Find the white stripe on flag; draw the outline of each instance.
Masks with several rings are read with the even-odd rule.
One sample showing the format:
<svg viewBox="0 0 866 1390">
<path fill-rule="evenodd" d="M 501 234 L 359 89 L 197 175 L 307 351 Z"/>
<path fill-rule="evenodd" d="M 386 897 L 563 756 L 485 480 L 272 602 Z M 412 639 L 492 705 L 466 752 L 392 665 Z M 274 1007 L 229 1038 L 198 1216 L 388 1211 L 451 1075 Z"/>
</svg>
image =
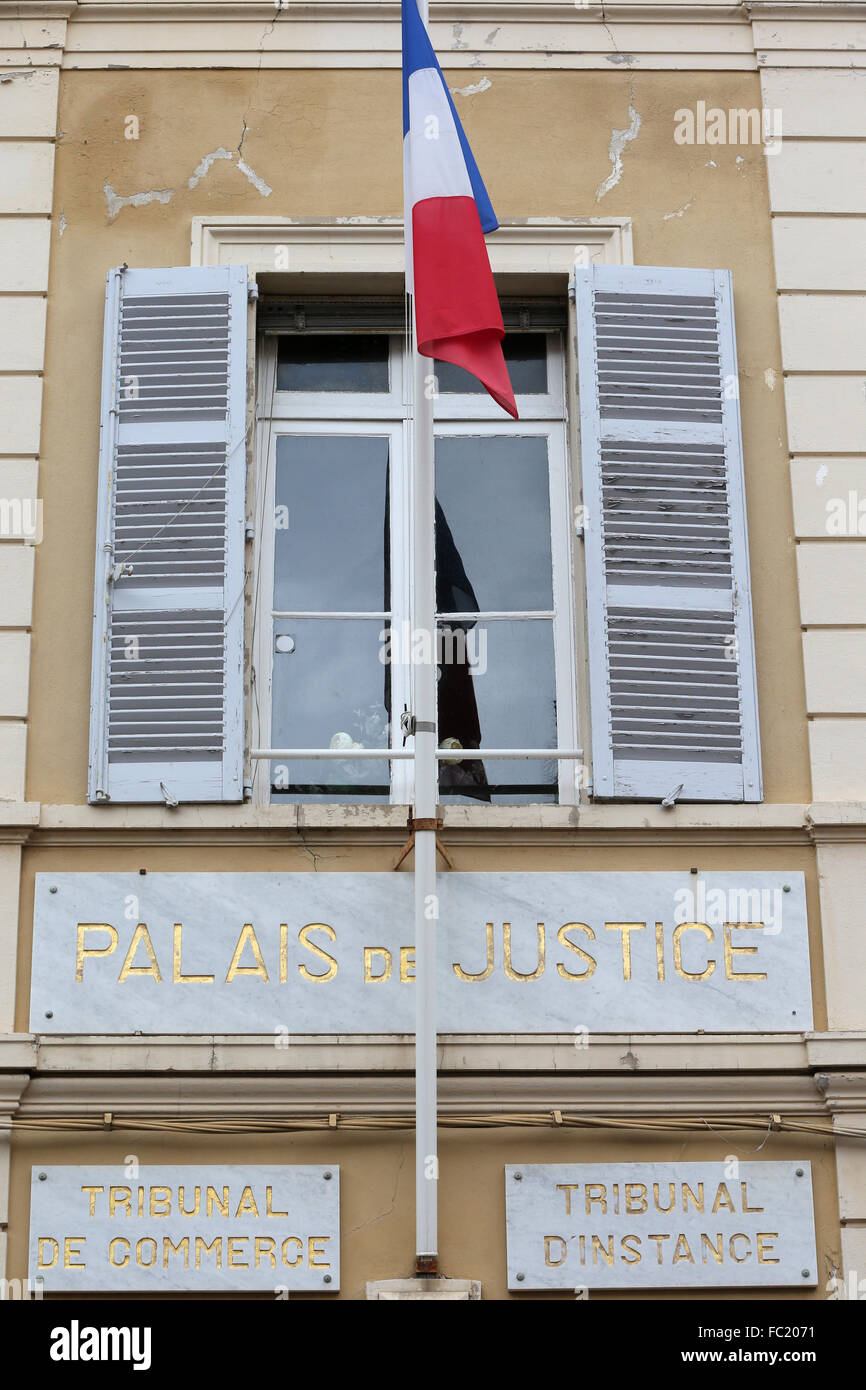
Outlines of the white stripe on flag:
<svg viewBox="0 0 866 1390">
<path fill-rule="evenodd" d="M 408 157 L 405 164 L 407 210 L 421 200 L 440 197 L 473 196 L 469 175 L 442 80 L 435 69 L 419 69 L 410 75 L 408 86 L 410 126 L 403 143 Z"/>
</svg>

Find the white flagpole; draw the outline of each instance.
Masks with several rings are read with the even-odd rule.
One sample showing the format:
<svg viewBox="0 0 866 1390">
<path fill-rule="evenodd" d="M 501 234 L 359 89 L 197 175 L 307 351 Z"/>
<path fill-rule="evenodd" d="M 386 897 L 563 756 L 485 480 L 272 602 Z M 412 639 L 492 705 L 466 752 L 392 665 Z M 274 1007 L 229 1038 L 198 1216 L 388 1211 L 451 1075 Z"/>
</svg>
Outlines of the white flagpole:
<svg viewBox="0 0 866 1390">
<path fill-rule="evenodd" d="M 428 827 L 414 831 L 416 1043 L 415 1048 L 416 1090 L 416 1251 L 418 1272 L 434 1272 L 438 1248 L 437 1225 L 438 1169 L 437 1144 L 437 1045 L 435 995 L 438 904 L 436 893 L 436 840 L 435 819 L 437 811 L 436 708 L 436 629 L 435 625 L 433 399 L 426 382 L 434 367 L 431 360 L 420 356 L 414 347 L 414 474 L 413 503 L 414 571 L 413 648 L 422 655 L 414 664 L 415 759 L 414 820 Z"/>
<path fill-rule="evenodd" d="M 413 302 L 413 370 L 414 384 L 413 451 L 413 651 L 420 651 L 421 659 L 413 659 L 415 736 L 414 779 L 414 820 L 427 827 L 414 832 L 415 990 L 416 1012 L 415 1064 L 416 1134 L 416 1273 L 437 1273 L 438 1215 L 436 971 L 436 927 L 439 913 L 436 892 L 436 819 L 438 792 L 436 722 L 435 515 L 433 394 L 428 388 L 428 380 L 435 370 L 432 360 L 419 355 Z M 424 25 L 428 23 L 428 0 L 417 0 Z"/>
</svg>

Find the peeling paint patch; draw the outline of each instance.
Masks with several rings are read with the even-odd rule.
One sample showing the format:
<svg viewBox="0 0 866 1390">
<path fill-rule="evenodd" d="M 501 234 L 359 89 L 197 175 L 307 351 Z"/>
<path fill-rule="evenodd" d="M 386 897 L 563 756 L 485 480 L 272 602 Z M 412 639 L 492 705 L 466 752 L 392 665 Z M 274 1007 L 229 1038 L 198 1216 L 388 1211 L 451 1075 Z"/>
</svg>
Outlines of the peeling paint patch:
<svg viewBox="0 0 866 1390">
<path fill-rule="evenodd" d="M 704 167 L 711 167 L 715 168 L 718 167 L 716 161 L 711 159 L 706 163 Z"/>
<path fill-rule="evenodd" d="M 232 159 L 234 154 L 223 147 L 219 147 L 214 151 L 205 155 L 188 180 L 188 188 L 193 189 L 204 178 L 216 160 Z"/>
<path fill-rule="evenodd" d="M 687 210 L 692 206 L 694 200 L 692 197 L 680 210 L 663 215 L 663 220 L 666 221 L 676 218 L 682 218 Z"/>
<path fill-rule="evenodd" d="M 635 55 L 617 52 L 605 55 L 605 60 L 613 64 L 618 65 L 624 64 L 628 65 L 636 61 Z"/>
<path fill-rule="evenodd" d="M 107 202 L 109 221 L 113 221 L 122 209 L 126 207 L 139 207 L 155 202 L 166 204 L 170 202 L 174 194 L 174 189 L 165 189 L 145 191 L 125 196 L 118 195 L 110 184 L 104 183 L 104 191 Z"/>
<path fill-rule="evenodd" d="M 775 388 L 777 374 L 774 368 L 767 368 L 764 373 L 764 378 L 767 388 L 772 392 Z"/>
<path fill-rule="evenodd" d="M 609 147 L 609 157 L 613 166 L 611 172 L 597 190 L 596 197 L 597 203 L 621 180 L 623 169 L 623 152 L 627 143 L 634 140 L 638 135 L 641 124 L 641 118 L 634 106 L 634 87 L 629 87 L 629 112 L 630 124 L 626 129 L 613 129 Z"/>
<path fill-rule="evenodd" d="M 62 238 L 67 226 L 67 221 L 64 213 L 61 209 L 59 220 L 58 229 L 58 235 Z"/>
<path fill-rule="evenodd" d="M 452 35 L 453 41 L 451 47 L 456 50 L 465 49 L 469 46 L 467 42 L 463 41 L 462 36 L 464 24 L 456 23 L 452 25 Z"/>
<path fill-rule="evenodd" d="M 739 166 L 743 166 L 745 161 L 743 156 L 738 155 L 735 160 L 735 164 Z"/>
<path fill-rule="evenodd" d="M 501 26 L 498 26 L 491 31 L 485 38 L 484 42 L 489 45 L 493 43 L 496 37 L 501 30 Z"/>
<path fill-rule="evenodd" d="M 237 166 L 240 172 L 244 174 L 250 182 L 263 197 L 268 197 L 273 191 L 272 187 L 251 168 L 243 159 L 239 158 Z"/>
<path fill-rule="evenodd" d="M 492 86 L 491 80 L 486 77 L 482 77 L 479 82 L 467 86 L 463 88 L 452 88 L 451 90 L 454 95 L 468 96 L 484 92 Z"/>
</svg>

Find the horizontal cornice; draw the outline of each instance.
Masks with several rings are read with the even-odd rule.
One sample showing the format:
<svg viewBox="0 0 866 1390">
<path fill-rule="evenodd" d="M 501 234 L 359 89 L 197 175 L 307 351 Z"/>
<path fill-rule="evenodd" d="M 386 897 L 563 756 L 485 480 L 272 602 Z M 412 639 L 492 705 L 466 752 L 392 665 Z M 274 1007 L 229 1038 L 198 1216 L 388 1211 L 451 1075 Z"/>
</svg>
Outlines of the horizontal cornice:
<svg viewBox="0 0 866 1390">
<path fill-rule="evenodd" d="M 453 845 L 532 843 L 542 845 L 792 845 L 863 843 L 866 839 L 866 802 L 837 803 L 683 804 L 666 811 L 653 804 L 589 804 L 580 806 L 496 807 L 447 806 L 440 808 L 444 820 L 443 839 Z M 161 806 L 103 806 L 0 803 L 0 843 L 24 843 L 42 848 L 84 846 L 143 848 L 174 842 L 188 846 L 273 845 L 306 847 L 324 842 L 393 846 L 405 842 L 409 806 L 346 807 L 329 806 L 188 805 L 171 810 Z"/>
</svg>

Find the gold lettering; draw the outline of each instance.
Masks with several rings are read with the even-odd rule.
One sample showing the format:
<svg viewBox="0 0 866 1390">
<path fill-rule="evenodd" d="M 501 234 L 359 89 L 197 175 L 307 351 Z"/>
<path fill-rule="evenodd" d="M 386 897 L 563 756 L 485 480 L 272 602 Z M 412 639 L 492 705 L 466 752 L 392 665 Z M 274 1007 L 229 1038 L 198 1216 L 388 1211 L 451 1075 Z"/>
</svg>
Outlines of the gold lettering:
<svg viewBox="0 0 866 1390">
<path fill-rule="evenodd" d="M 713 1214 L 717 1213 L 722 1206 L 726 1207 L 731 1213 L 735 1212 L 735 1207 L 725 1183 L 720 1183 L 714 1201 L 712 1209 Z"/>
<path fill-rule="evenodd" d="M 557 971 L 562 978 L 572 980 L 589 980 L 595 972 L 597 961 L 578 945 L 570 940 L 566 934 L 570 931 L 580 931 L 585 932 L 590 940 L 595 940 L 595 934 L 591 927 L 584 923 L 570 922 L 560 928 L 557 935 L 558 942 L 583 960 L 588 968 L 581 973 L 577 974 L 567 971 L 562 963 L 557 962 Z"/>
<path fill-rule="evenodd" d="M 216 1268 L 222 1268 L 222 1237 L 215 1237 L 210 1244 L 206 1243 L 202 1236 L 195 1236 L 195 1259 L 194 1263 L 197 1270 L 200 1266 L 200 1255 L 205 1255 L 216 1254 Z"/>
<path fill-rule="evenodd" d="M 736 1233 L 730 1236 L 729 1243 L 729 1249 L 731 1257 L 735 1262 L 742 1263 L 748 1260 L 750 1254 L 749 1239 L 747 1235 L 743 1233 Z M 737 1255 L 734 1246 L 734 1242 L 739 1240 L 746 1241 L 747 1245 L 746 1254 L 741 1257 Z"/>
<path fill-rule="evenodd" d="M 334 928 L 324 923 L 310 923 L 301 928 L 298 935 L 299 942 L 327 965 L 326 971 L 319 973 L 311 973 L 303 963 L 298 966 L 298 971 L 302 978 L 312 982 L 327 982 L 336 976 L 338 969 L 338 963 L 336 959 L 309 939 L 309 933 L 315 931 L 323 931 L 331 943 L 335 943 L 337 939 L 337 934 Z"/>
<path fill-rule="evenodd" d="M 218 1196 L 217 1189 L 209 1184 L 206 1188 L 206 1213 L 207 1217 L 212 1217 L 215 1205 L 222 1216 L 228 1219 L 229 1213 L 229 1205 L 230 1189 L 227 1185 L 222 1188 L 223 1194 L 222 1199 Z"/>
<path fill-rule="evenodd" d="M 272 1206 L 273 1196 L 273 1191 L 272 1186 L 266 1186 L 266 1215 L 269 1217 L 288 1217 L 288 1212 L 274 1210 Z"/>
<path fill-rule="evenodd" d="M 390 977 L 392 966 L 391 952 L 387 948 L 375 947 L 364 947 L 364 983 L 387 981 Z M 374 957 L 381 957 L 384 968 L 381 974 L 373 974 Z"/>
<path fill-rule="evenodd" d="M 143 1268 L 150 1268 L 156 1263 L 157 1257 L 157 1243 L 155 1239 L 150 1237 L 141 1237 L 136 1244 L 136 1263 Z M 151 1259 L 145 1259 L 143 1249 L 146 1245 L 152 1247 L 151 1255 Z"/>
<path fill-rule="evenodd" d="M 64 1267 L 67 1269 L 85 1269 L 87 1265 L 83 1261 L 78 1263 L 74 1257 L 80 1257 L 83 1252 L 74 1246 L 72 1242 L 85 1242 L 86 1236 L 68 1236 L 64 1238 Z"/>
<path fill-rule="evenodd" d="M 702 1213 L 704 1210 L 704 1186 L 703 1182 L 698 1182 L 698 1193 L 697 1197 L 688 1183 L 684 1182 L 682 1190 L 683 1204 L 683 1210 L 685 1213 L 688 1209 L 688 1202 L 690 1198 L 696 1210 Z"/>
<path fill-rule="evenodd" d="M 628 1253 L 622 1256 L 625 1263 L 639 1263 L 642 1258 L 639 1247 L 640 1245 L 640 1238 L 636 1235 L 629 1234 L 621 1237 L 621 1248 Z M 631 1254 L 633 1258 L 628 1259 L 627 1254 Z M 628 1242 L 634 1242 L 636 1245 L 629 1245 Z"/>
<path fill-rule="evenodd" d="M 511 932 L 511 924 L 506 922 L 503 926 L 503 937 L 504 965 L 506 977 L 512 980 L 522 982 L 528 982 L 539 978 L 543 975 L 545 967 L 545 929 L 543 923 L 537 923 L 537 944 L 538 964 L 533 972 L 526 974 L 514 970 L 512 963 Z"/>
<path fill-rule="evenodd" d="M 265 983 L 269 983 L 269 977 L 258 941 L 252 923 L 245 923 L 241 931 L 226 977 L 226 983 L 230 983 L 237 975 L 258 977 Z M 240 960 L 248 942 L 250 946 L 256 964 L 251 966 L 240 966 Z"/>
<path fill-rule="evenodd" d="M 287 983 L 288 960 L 288 923 L 280 923 L 280 946 L 279 950 L 280 954 L 279 973 L 280 983 L 284 984 Z"/>
<path fill-rule="evenodd" d="M 80 1191 L 90 1194 L 89 1205 L 89 1214 L 92 1218 L 95 1214 L 95 1195 L 104 1191 L 104 1186 L 82 1186 Z"/>
<path fill-rule="evenodd" d="M 400 947 L 400 982 L 414 982 L 415 978 L 415 947 Z"/>
<path fill-rule="evenodd" d="M 563 1264 L 566 1258 L 568 1252 L 567 1243 L 564 1238 L 554 1235 L 544 1237 L 544 1255 L 545 1265 L 549 1267 L 555 1267 Z M 561 1248 L 559 1254 L 559 1259 L 553 1258 L 552 1244 L 555 1241 L 559 1242 Z"/>
<path fill-rule="evenodd" d="M 606 1247 L 598 1235 L 592 1234 L 592 1261 L 594 1265 L 598 1263 L 597 1254 L 601 1254 L 608 1266 L 612 1266 L 614 1262 L 614 1238 L 612 1234 Z"/>
<path fill-rule="evenodd" d="M 108 1250 L 109 1262 L 113 1267 L 122 1268 L 129 1264 L 130 1254 L 130 1243 L 128 1239 L 121 1237 L 115 1237 L 110 1241 Z M 125 1253 L 121 1259 L 115 1259 L 115 1246 L 125 1247 Z"/>
<path fill-rule="evenodd" d="M 631 944 L 630 937 L 632 931 L 645 929 L 646 922 L 605 922 L 605 930 L 618 930 L 622 932 L 622 960 L 623 978 L 627 981 L 631 979 Z"/>
<path fill-rule="evenodd" d="M 331 1237 L 311 1237 L 308 1238 L 308 1264 L 310 1268 L 330 1268 L 330 1262 L 326 1260 L 322 1262 L 314 1258 L 314 1256 L 325 1256 L 326 1252 L 324 1248 L 318 1248 L 329 1241 Z"/>
<path fill-rule="evenodd" d="M 184 975 L 182 971 L 182 937 L 183 927 L 181 923 L 175 923 L 173 930 L 173 983 L 214 983 L 214 975 L 195 974 L 191 975 Z"/>
<path fill-rule="evenodd" d="M 241 1195 L 235 1214 L 236 1218 L 242 1215 L 249 1214 L 258 1218 L 259 1214 L 251 1186 L 245 1186 Z"/>
<path fill-rule="evenodd" d="M 675 1205 L 676 1200 L 675 1183 L 669 1182 L 669 1205 L 665 1207 L 661 1205 L 660 1198 L 659 1183 L 653 1183 L 653 1194 L 655 1209 L 661 1213 L 667 1213 L 672 1211 Z"/>
<path fill-rule="evenodd" d="M 118 934 L 116 928 L 109 924 L 87 923 L 79 923 L 77 927 L 77 939 L 75 980 L 79 983 L 83 982 L 83 968 L 85 959 L 108 956 L 115 951 L 118 941 Z M 102 948 L 86 948 L 84 944 L 87 932 L 104 932 L 109 934 L 110 944 Z"/>
<path fill-rule="evenodd" d="M 655 923 L 657 967 L 657 977 L 658 981 L 663 982 L 665 978 L 664 947 L 663 938 L 663 924 L 660 920 Z"/>
<path fill-rule="evenodd" d="M 59 1246 L 58 1241 L 52 1238 L 38 1238 L 38 1251 L 37 1260 L 39 1269 L 49 1269 L 56 1265 L 59 1254 Z M 51 1256 L 50 1260 L 46 1260 L 45 1255 L 44 1247 L 53 1247 L 53 1252 L 49 1249 Z"/>
<path fill-rule="evenodd" d="M 625 1212 L 631 1214 L 646 1212 L 648 1205 L 646 1185 L 636 1182 L 625 1183 Z"/>
<path fill-rule="evenodd" d="M 194 1186 L 194 1206 L 192 1211 L 187 1211 L 184 1204 L 185 1198 L 185 1189 L 183 1185 L 178 1188 L 178 1198 L 180 1214 L 184 1216 L 192 1216 L 198 1214 L 200 1208 L 201 1192 L 201 1186 Z"/>
<path fill-rule="evenodd" d="M 290 1268 L 298 1267 L 301 1264 L 303 1256 L 303 1243 L 299 1237 L 290 1236 L 283 1241 L 281 1249 L 281 1256 L 283 1264 Z M 292 1261 L 288 1259 L 287 1247 L 293 1242 L 298 1248 L 299 1252 L 296 1259 Z"/>
<path fill-rule="evenodd" d="M 687 1240 L 685 1234 L 680 1234 L 677 1239 L 677 1242 L 672 1260 L 672 1265 L 682 1260 L 686 1260 L 691 1263 L 695 1262 Z"/>
<path fill-rule="evenodd" d="M 764 1212 L 764 1207 L 752 1207 L 748 1205 L 747 1183 L 744 1181 L 740 1183 L 741 1191 L 741 1204 L 743 1212 Z"/>
<path fill-rule="evenodd" d="M 485 929 L 486 939 L 486 966 L 483 972 L 476 974 L 467 973 L 457 962 L 452 963 L 452 968 L 455 974 L 461 979 L 468 982 L 483 981 L 489 978 L 494 968 L 494 928 L 492 922 L 488 922 Z"/>
<path fill-rule="evenodd" d="M 235 1257 L 244 1252 L 235 1249 L 236 1245 L 246 1244 L 248 1237 L 238 1237 L 230 1236 L 227 1238 L 228 1256 L 228 1268 L 249 1268 L 249 1262 Z"/>
<path fill-rule="evenodd" d="M 723 1237 L 722 1233 L 717 1233 L 715 1246 L 708 1234 L 701 1234 L 702 1263 L 707 1263 L 707 1250 L 711 1251 L 716 1263 L 721 1264 L 723 1261 Z"/>
<path fill-rule="evenodd" d="M 254 1256 L 255 1268 L 259 1268 L 260 1258 L 267 1254 L 272 1269 L 276 1269 L 276 1258 L 275 1241 L 273 1237 L 254 1237 Z"/>
<path fill-rule="evenodd" d="M 149 976 L 157 982 L 161 982 L 162 978 L 150 935 L 146 924 L 140 922 L 136 927 L 132 938 L 118 978 L 118 983 L 123 983 L 130 975 L 141 976 Z M 143 944 L 149 961 L 148 965 L 134 966 L 132 962 L 140 944 Z"/>
<path fill-rule="evenodd" d="M 115 1187 L 113 1186 L 109 1188 L 109 1215 L 111 1219 L 115 1216 L 116 1208 L 119 1206 L 125 1207 L 126 1217 L 131 1217 L 131 1189 L 128 1187 Z"/>
<path fill-rule="evenodd" d="M 764 1253 L 764 1242 L 766 1241 L 778 1239 L 778 1233 L 756 1233 L 757 1254 L 759 1263 L 780 1263 L 779 1259 Z M 768 1250 L 772 1250 L 773 1247 L 769 1245 Z"/>
<path fill-rule="evenodd" d="M 151 1217 L 166 1216 L 170 1214 L 171 1204 L 171 1188 L 162 1186 L 155 1186 L 150 1188 L 150 1213 Z M 158 1210 L 156 1206 L 157 1201 L 162 1204 L 162 1210 Z"/>
<path fill-rule="evenodd" d="M 735 956 L 757 954 L 759 947 L 735 947 L 731 941 L 731 931 L 752 929 L 763 930 L 764 922 L 741 922 L 733 923 L 725 922 L 723 926 L 723 934 L 726 977 L 730 980 L 763 980 L 767 978 L 766 973 L 758 972 L 754 973 L 742 972 L 736 972 L 733 968 Z"/>
<path fill-rule="evenodd" d="M 190 1243 L 190 1236 L 183 1236 L 176 1246 L 169 1236 L 163 1238 L 163 1267 L 167 1269 L 169 1262 L 169 1254 L 178 1255 L 183 1255 L 184 1259 L 184 1268 L 189 1269 Z"/>
<path fill-rule="evenodd" d="M 580 1184 L 576 1183 L 569 1183 L 567 1184 L 556 1184 L 556 1190 L 561 1190 L 565 1192 L 565 1209 L 566 1215 L 571 1215 L 571 1197 L 572 1191 L 578 1191 Z"/>
<path fill-rule="evenodd" d="M 590 1215 L 593 1203 L 600 1203 L 603 1214 L 607 1214 L 607 1205 L 606 1188 L 603 1183 L 587 1183 L 585 1186 L 585 1214 Z"/>
<path fill-rule="evenodd" d="M 647 1238 L 656 1242 L 657 1248 L 657 1264 L 662 1266 L 662 1242 L 670 1238 L 668 1233 L 663 1234 L 649 1234 Z"/>
<path fill-rule="evenodd" d="M 684 932 L 691 930 L 701 931 L 709 941 L 713 942 L 713 931 L 707 924 L 696 922 L 685 922 L 676 926 L 673 933 L 673 954 L 675 970 L 680 977 L 685 979 L 700 980 L 706 979 L 713 973 L 716 963 L 714 959 L 709 959 L 706 967 L 701 973 L 685 971 L 682 962 L 682 953 L 681 938 Z"/>
</svg>

